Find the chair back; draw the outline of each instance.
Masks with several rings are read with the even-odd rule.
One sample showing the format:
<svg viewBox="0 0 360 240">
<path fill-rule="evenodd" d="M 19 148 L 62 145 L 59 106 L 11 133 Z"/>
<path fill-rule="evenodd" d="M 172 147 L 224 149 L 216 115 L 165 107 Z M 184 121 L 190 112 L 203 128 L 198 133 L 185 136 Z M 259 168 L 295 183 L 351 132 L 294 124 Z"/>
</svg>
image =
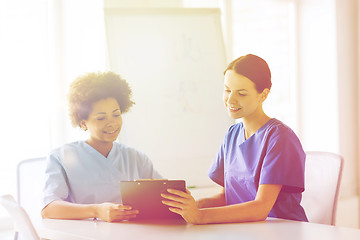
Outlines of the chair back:
<svg viewBox="0 0 360 240">
<path fill-rule="evenodd" d="M 16 227 L 16 229 L 19 233 L 21 237 L 21 239 L 32 240 L 40 240 L 40 238 L 37 233 L 28 215 L 21 205 L 19 205 L 13 197 L 12 195 L 3 195 L 1 196 L 0 197 L 0 202 L 5 208 L 13 219 Z"/>
<path fill-rule="evenodd" d="M 27 159 L 20 162 L 17 166 L 17 199 L 19 204 L 25 209 L 33 223 L 41 220 L 42 194 L 45 179 L 46 157 L 42 157 L 38 158 Z"/>
<path fill-rule="evenodd" d="M 309 222 L 316 223 L 335 225 L 338 196 L 342 171 L 343 165 L 343 158 L 339 155 L 327 152 L 310 151 L 306 152 L 305 175 L 305 191 L 303 195 L 301 204 L 306 212 Z"/>
</svg>

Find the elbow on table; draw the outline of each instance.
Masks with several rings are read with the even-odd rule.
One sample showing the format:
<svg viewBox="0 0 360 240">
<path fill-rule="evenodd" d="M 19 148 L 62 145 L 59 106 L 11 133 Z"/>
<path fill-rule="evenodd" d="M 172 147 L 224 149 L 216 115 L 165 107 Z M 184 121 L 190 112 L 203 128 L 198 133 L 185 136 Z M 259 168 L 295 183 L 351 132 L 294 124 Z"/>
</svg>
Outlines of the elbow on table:
<svg viewBox="0 0 360 240">
<path fill-rule="evenodd" d="M 47 212 L 47 211 L 46 208 L 42 209 L 41 213 L 41 217 L 44 219 L 49 218 Z"/>
<path fill-rule="evenodd" d="M 268 216 L 268 214 L 262 214 L 257 216 L 256 215 L 256 220 L 254 221 L 265 221 Z"/>
<path fill-rule="evenodd" d="M 257 204 L 256 209 L 253 213 L 253 219 L 250 220 L 254 221 L 265 221 L 267 218 L 272 208 L 272 205 L 271 208 L 268 204 L 260 202 L 260 203 Z"/>
<path fill-rule="evenodd" d="M 48 206 L 51 204 L 49 204 L 47 205 L 42 209 L 40 213 L 42 218 L 44 219 L 51 218 L 51 212 Z"/>
<path fill-rule="evenodd" d="M 265 221 L 267 219 L 268 215 L 269 214 L 263 214 L 255 213 L 257 214 L 253 214 L 248 220 L 250 222 L 258 222 Z"/>
</svg>

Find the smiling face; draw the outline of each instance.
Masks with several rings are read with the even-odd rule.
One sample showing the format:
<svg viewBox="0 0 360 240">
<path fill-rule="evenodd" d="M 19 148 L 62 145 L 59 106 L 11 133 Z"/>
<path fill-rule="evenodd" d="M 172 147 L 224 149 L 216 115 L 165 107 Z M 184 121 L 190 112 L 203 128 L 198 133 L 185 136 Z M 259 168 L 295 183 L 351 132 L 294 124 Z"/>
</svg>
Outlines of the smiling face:
<svg viewBox="0 0 360 240">
<path fill-rule="evenodd" d="M 108 143 L 112 145 L 112 142 L 116 140 L 120 132 L 122 125 L 122 118 L 120 108 L 118 103 L 115 98 L 107 98 L 95 102 L 92 106 L 92 110 L 87 120 L 81 121 L 81 125 L 86 125 L 86 126 L 90 133 L 90 137 L 89 141 L 90 145 L 94 146 Z"/>
<path fill-rule="evenodd" d="M 228 111 L 229 116 L 234 119 L 243 118 L 255 118 L 261 114 L 263 114 L 262 103 L 266 98 L 270 89 L 265 88 L 262 93 L 258 93 L 255 85 L 251 80 L 244 76 L 239 74 L 232 70 L 228 70 L 225 74 L 224 83 L 224 92 L 223 97 L 225 105 Z"/>
</svg>

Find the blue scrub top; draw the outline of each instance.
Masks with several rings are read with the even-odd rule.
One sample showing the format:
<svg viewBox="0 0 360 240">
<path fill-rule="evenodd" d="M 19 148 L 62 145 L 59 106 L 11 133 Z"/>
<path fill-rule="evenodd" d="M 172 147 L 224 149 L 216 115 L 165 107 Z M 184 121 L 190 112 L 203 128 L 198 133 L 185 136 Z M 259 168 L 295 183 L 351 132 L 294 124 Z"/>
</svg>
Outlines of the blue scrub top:
<svg viewBox="0 0 360 240">
<path fill-rule="evenodd" d="M 108 202 L 121 203 L 121 198 L 119 181 L 127 181 L 141 179 L 158 179 L 163 177 L 153 168 L 152 163 L 145 154 L 125 145 L 114 142 L 112 148 L 107 157 L 105 157 L 84 141 L 80 141 L 66 144 L 59 148 L 52 151 L 47 158 L 47 165 L 45 175 L 45 184 L 43 192 L 43 208 L 51 202 L 55 200 L 61 200 L 83 204 L 90 204 Z"/>
<path fill-rule="evenodd" d="M 220 149 L 215 159 L 208 172 L 209 176 L 212 180 L 225 188 L 226 205 L 231 205 L 251 201 L 255 199 L 259 185 L 262 184 L 278 184 L 283 185 L 282 189 L 269 215 L 272 217 L 303 221 L 308 221 L 304 210 L 300 204 L 303 190 L 304 192 L 304 177 L 305 155 L 300 142 L 295 133 L 288 127 L 280 121 L 276 119 L 271 119 L 259 129 L 256 133 L 245 141 L 245 130 L 242 122 L 234 125 L 230 128 Z"/>
</svg>

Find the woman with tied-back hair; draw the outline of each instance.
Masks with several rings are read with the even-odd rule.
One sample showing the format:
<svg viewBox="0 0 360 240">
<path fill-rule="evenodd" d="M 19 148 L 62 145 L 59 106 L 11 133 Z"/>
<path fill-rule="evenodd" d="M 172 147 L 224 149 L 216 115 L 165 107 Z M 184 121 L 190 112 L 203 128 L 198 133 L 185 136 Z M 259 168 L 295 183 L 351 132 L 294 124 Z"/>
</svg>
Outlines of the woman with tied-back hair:
<svg viewBox="0 0 360 240">
<path fill-rule="evenodd" d="M 231 126 L 209 170 L 209 177 L 216 183 L 223 187 L 223 192 L 217 196 L 201 199 L 196 202 L 189 192 L 185 193 L 171 189 L 167 191 L 172 194 L 163 194 L 164 199 L 163 203 L 169 206 L 171 211 L 181 215 L 187 222 L 198 224 L 236 222 L 262 221 L 269 217 L 281 218 L 302 221 L 307 221 L 307 217 L 300 203 L 304 186 L 304 174 L 305 154 L 298 138 L 290 128 L 280 121 L 265 114 L 262 105 L 271 90 L 271 74 L 267 63 L 260 57 L 250 54 L 236 59 L 229 64 L 224 73 L 224 103 L 230 117 L 234 119 L 242 118 L 242 122 Z"/>
</svg>

